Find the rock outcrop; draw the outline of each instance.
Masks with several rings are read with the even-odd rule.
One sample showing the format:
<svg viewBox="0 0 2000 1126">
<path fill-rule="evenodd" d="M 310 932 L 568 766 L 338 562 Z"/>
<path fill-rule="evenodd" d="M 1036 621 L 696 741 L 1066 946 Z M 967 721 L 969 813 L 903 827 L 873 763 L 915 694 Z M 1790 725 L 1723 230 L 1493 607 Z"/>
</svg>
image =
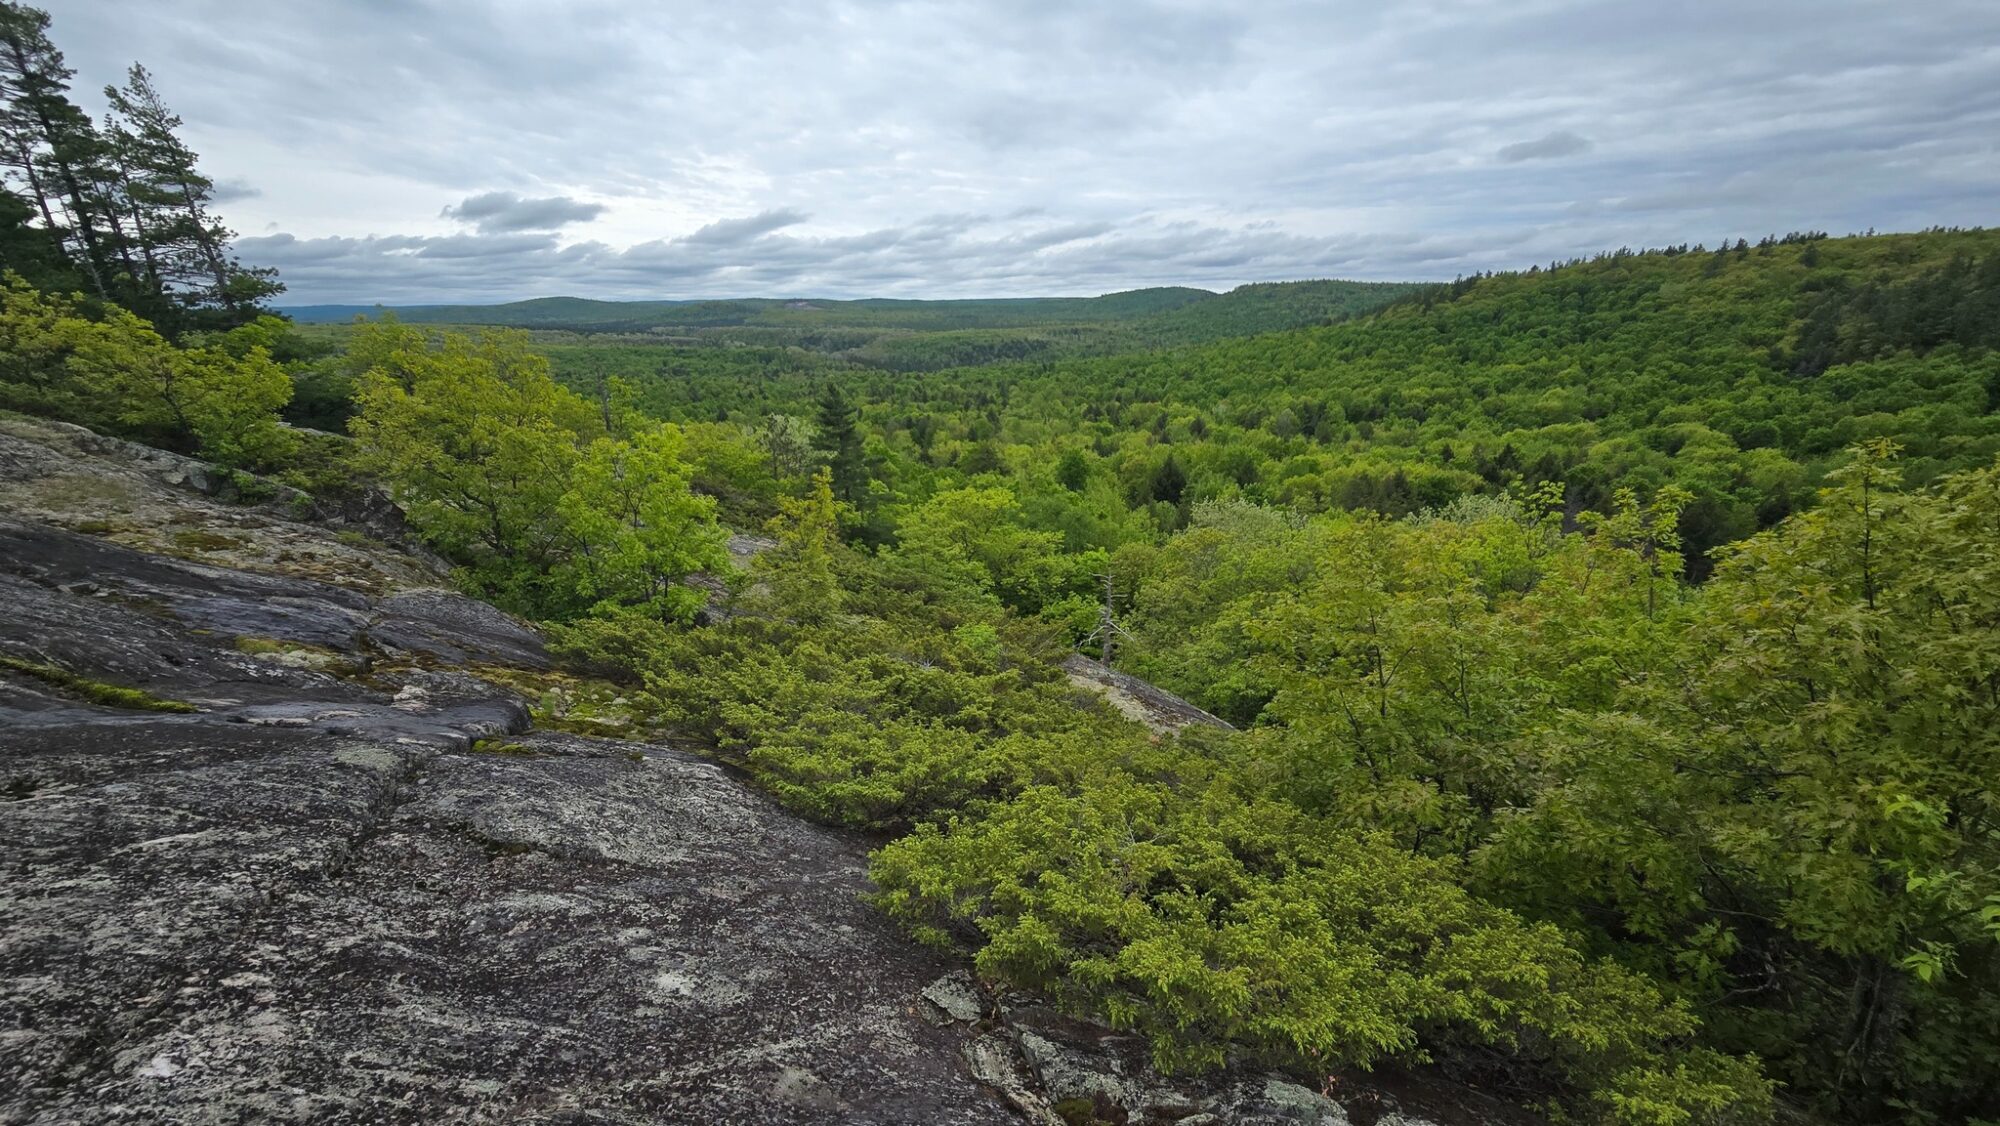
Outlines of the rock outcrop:
<svg viewBox="0 0 2000 1126">
<path fill-rule="evenodd" d="M 364 494 L 336 503 L 319 500 L 275 482 L 245 477 L 181 455 L 98 434 L 70 424 L 0 414 L 0 515 L 83 532 L 124 546 L 249 572 L 313 578 L 369 592 L 444 583 L 450 568 L 413 541 L 397 510 L 379 495 Z"/>
<path fill-rule="evenodd" d="M 543 660 L 533 633 L 483 604 L 438 590 L 375 596 L 305 580 L 236 572 L 140 553 L 55 529 L 0 522 L 0 656 L 138 688 L 200 709 L 172 715 L 97 706 L 29 675 L 0 680 L 0 970 L 0 1122 L 386 1122 L 1007 1122 L 1015 1113 L 962 1063 L 964 1032 L 923 1022 L 915 998 L 952 964 L 908 942 L 865 903 L 864 842 L 801 823 L 695 754 L 674 747 L 528 731 L 528 710 L 507 692 L 452 667 L 468 662 L 534 666 Z M 242 651 L 240 637 L 350 662 L 347 676 Z"/>
<path fill-rule="evenodd" d="M 1174 734 L 1190 726 L 1204 726 L 1233 730 L 1229 723 L 1158 687 L 1081 654 L 1072 654 L 1062 663 L 1065 676 L 1077 687 L 1100 695 L 1121 714 L 1160 735 Z"/>
<path fill-rule="evenodd" d="M 1369 1126 L 1397 1104 L 1367 1090 L 1341 1101 L 1285 1077 L 1234 1072 L 1194 1083 L 1153 1073 L 1138 1040 L 1054 1013 L 1029 996 L 995 996 L 952 957 L 914 945 L 867 903 L 866 840 L 801 822 L 689 747 L 533 730 L 530 709 L 507 686 L 548 667 L 539 634 L 495 608 L 441 588 L 435 561 L 392 549 L 393 518 L 379 536 L 314 521 L 310 504 L 228 501 L 209 468 L 66 428 L 0 419 L 0 919 L 0 1124 L 525 1123 L 631 1126 L 691 1123 L 1347 1123 Z M 1206 715 L 1126 676 L 1088 676 L 1146 701 L 1167 730 Z M 1404 1100 L 1457 1124 L 1489 1118 L 1442 1103 Z"/>
</svg>

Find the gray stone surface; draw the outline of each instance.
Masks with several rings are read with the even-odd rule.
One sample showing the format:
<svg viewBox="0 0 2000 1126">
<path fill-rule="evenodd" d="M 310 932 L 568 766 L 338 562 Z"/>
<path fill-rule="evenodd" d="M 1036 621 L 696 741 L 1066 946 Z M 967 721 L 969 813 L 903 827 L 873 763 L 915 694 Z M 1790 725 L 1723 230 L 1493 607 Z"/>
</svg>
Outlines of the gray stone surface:
<svg viewBox="0 0 2000 1126">
<path fill-rule="evenodd" d="M 933 1023 L 960 1022 L 976 1022 L 987 1014 L 986 1000 L 968 971 L 954 971 L 926 986 L 921 995 Z"/>
<path fill-rule="evenodd" d="M 1062 665 L 1067 678 L 1077 687 L 1100 695 L 1121 714 L 1160 735 L 1174 734 L 1190 726 L 1204 726 L 1233 730 L 1231 724 L 1156 686 L 1076 652 L 1069 656 Z"/>
<path fill-rule="evenodd" d="M 1200 1126 L 1217 1123 L 1251 1126 L 1435 1126 L 1493 1126 L 1530 1121 L 1526 1116 L 1431 1076 L 1398 1076 L 1392 1087 L 1351 1075 L 1322 1077 L 1324 1091 L 1285 1075 L 1269 1074 L 1241 1065 L 1213 1074 L 1165 1076 L 1154 1068 L 1144 1038 L 1058 1013 L 1030 994 L 1007 994 L 994 1000 L 990 1030 L 965 1045 L 964 1055 L 975 1076 L 1005 1095 L 1029 1121 L 1054 1126 L 1084 1120 L 1128 1126 Z"/>
<path fill-rule="evenodd" d="M 794 821 L 701 760 L 666 748 L 543 734 L 520 735 L 500 754 L 359 735 L 174 720 L 11 730 L 5 765 L 47 780 L 0 810 L 0 832 L 13 842 L 0 869 L 0 1005 L 0 1120 L 11 1122 L 1005 1122 L 1013 1117 L 959 1063 L 956 1037 L 915 1018 L 908 1000 L 943 967 L 866 907 L 859 845 Z"/>
<path fill-rule="evenodd" d="M 271 481 L 252 480 L 257 498 L 245 495 L 240 481 L 251 480 L 180 455 L 97 434 L 79 426 L 0 413 L 0 515 L 85 532 L 128 547 L 250 572 L 310 578 L 377 593 L 405 587 L 441 585 L 450 568 L 415 542 L 399 511 L 378 493 L 362 493 L 336 501 L 314 498 Z"/>
<path fill-rule="evenodd" d="M 954 965 L 908 941 L 866 903 L 865 842 L 800 822 L 700 757 L 672 747 L 531 732 L 521 701 L 462 669 L 400 670 L 396 686 L 237 648 L 239 633 L 372 662 L 389 649 L 439 662 L 542 663 L 538 638 L 504 614 L 444 591 L 376 597 L 311 581 L 233 571 L 150 555 L 44 527 L 0 522 L 0 653 L 198 704 L 196 715 L 101 708 L 33 676 L 0 675 L 0 1123 L 1000 1123 L 1018 1116 L 962 1062 L 963 1027 L 935 1027 L 918 1016 L 918 994 Z"/>
<path fill-rule="evenodd" d="M 676 747 L 532 731 L 524 702 L 480 674 L 485 666 L 545 667 L 536 632 L 492 607 L 439 588 L 431 561 L 212 499 L 230 485 L 201 464 L 46 424 L 0 418 L 0 653 L 195 705 L 193 715 L 104 708 L 34 675 L 0 673 L 0 1126 L 280 1123 L 378 1124 L 979 1123 L 1316 1123 L 1346 1126 L 1342 1107 L 1292 1078 L 1243 1071 L 1171 1080 L 1153 1071 L 1141 1040 L 1056 1013 L 1029 996 L 994 998 L 953 958 L 915 946 L 866 904 L 865 841 L 798 821 L 703 758 Z M 1404 1097 L 1362 1090 L 1358 1126 L 1391 1112 L 1403 1126 L 1430 1126 L 1417 1109 L 1455 1126 L 1492 1120 L 1449 1091 L 1417 1084 Z M 1155 723 L 1202 722 L 1148 696 Z M 195 531 L 179 558 L 142 550 Z"/>
<path fill-rule="evenodd" d="M 0 641 L 0 653 L 73 667 L 89 666 L 130 682 L 142 678 L 180 692 L 226 693 L 233 684 L 254 698 L 274 689 L 290 697 L 303 689 L 344 693 L 326 677 L 310 681 L 284 675 L 281 662 L 257 661 L 236 649 L 238 639 L 291 642 L 347 655 L 362 666 L 382 656 L 411 655 L 453 665 L 469 661 L 542 668 L 548 663 L 537 633 L 485 603 L 445 590 L 410 590 L 379 597 L 314 580 L 252 573 L 160 556 L 49 527 L 0 519 L 0 596 L 13 619 Z"/>
</svg>

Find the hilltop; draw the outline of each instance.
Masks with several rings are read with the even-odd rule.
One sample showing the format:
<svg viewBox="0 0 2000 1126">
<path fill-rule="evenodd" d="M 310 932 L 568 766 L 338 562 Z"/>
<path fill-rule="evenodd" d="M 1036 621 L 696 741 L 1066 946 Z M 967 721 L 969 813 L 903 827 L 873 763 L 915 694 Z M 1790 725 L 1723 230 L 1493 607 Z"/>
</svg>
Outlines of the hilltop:
<svg viewBox="0 0 2000 1126">
<path fill-rule="evenodd" d="M 569 854 L 573 836 L 511 828 L 552 819 L 619 864 L 623 839 L 558 806 L 569 789 L 493 790 L 503 764 L 631 793 L 696 765 L 631 743 L 714 757 L 792 814 L 865 837 L 872 903 L 916 940 L 971 961 L 980 998 L 940 984 L 938 1006 L 1001 1022 L 1017 1057 L 977 1032 L 939 1077 L 1017 1090 L 1012 1063 L 1091 1095 L 1063 1116 L 1187 1119 L 1194 1102 L 1229 1121 L 1244 1093 L 1333 1117 L 1312 1090 L 1353 1092 L 1356 1071 L 1437 1063 L 1452 1080 L 1584 1123 L 1886 1121 L 1913 1105 L 1942 1120 L 1991 1117 L 1994 873 L 1995 647 L 2000 635 L 2000 239 L 1987 230 L 1631 250 L 1405 291 L 1372 311 L 1261 331 L 1322 299 L 1306 287 L 1247 290 L 1093 324 L 955 328 L 716 326 L 738 339 L 374 322 L 296 332 L 273 318 L 169 341 L 134 318 L 15 282 L 3 310 L 20 361 L 0 373 L 0 401 L 219 461 L 203 470 L 154 452 L 141 461 L 256 503 L 339 513 L 381 490 L 427 555 L 364 563 L 357 534 L 301 540 L 264 514 L 187 527 L 98 477 L 24 451 L 21 512 L 136 549 L 196 553 L 383 588 L 336 598 L 285 588 L 271 605 L 345 607 L 317 653 L 230 592 L 275 587 L 22 531 L 10 556 L 25 570 L 8 683 L 38 734 L 22 790 L 82 768 L 48 730 L 75 723 L 48 692 L 128 709 L 158 698 L 182 724 L 261 719 L 455 742 L 487 714 L 429 713 L 408 733 L 400 683 L 323 685 L 332 695 L 250 700 L 239 657 L 381 669 L 376 649 L 439 643 L 503 610 L 536 624 L 528 656 L 445 670 L 527 693 L 531 718 L 566 738 L 513 731 L 475 771 L 449 745 L 407 777 L 420 809 L 487 799 L 484 840 Z M 1144 1054 L 1200 1084 L 1192 1101 L 1146 1079 L 1103 1088 L 1042 1048 L 1079 1017 L 1117 1026 L 1080 1050 L 1131 1081 Z M 1138 325 L 1195 339 L 1096 356 L 1085 345 Z M 151 618 L 161 608 L 240 621 L 231 645 Z M 890 302 L 838 314 L 936 326 L 936 309 Z M 458 588 L 412 601 L 397 586 L 426 567 Z M 396 831 L 425 850 L 457 848 L 427 824 Z M 667 773 L 628 779 L 614 758 L 635 752 Z M 771 318 L 832 318 L 823 308 L 765 306 Z M 482 938 L 464 952 L 473 963 L 515 948 Z M 485 1074 L 485 1059 L 447 1044 L 462 1073 Z M 655 825 L 651 804 L 611 824 Z"/>
<path fill-rule="evenodd" d="M 1147 318 L 1187 307 L 1293 306 L 1302 312 L 1270 316 L 1271 323 L 1293 322 L 1300 315 L 1323 317 L 1367 306 L 1379 295 L 1383 301 L 1414 287 L 1398 283 L 1304 281 L 1245 285 L 1224 293 L 1188 287 L 1144 288 L 1089 297 L 915 300 L 883 298 L 857 299 L 784 298 L 660 301 L 612 301 L 570 297 L 551 297 L 488 305 L 306 305 L 281 307 L 284 313 L 303 324 L 341 323 L 359 316 L 393 315 L 409 323 L 481 325 L 591 331 L 615 331 L 734 326 L 793 327 L 811 325 L 939 331 L 959 329 L 1040 327 L 1055 324 L 1090 324 Z"/>
<path fill-rule="evenodd" d="M 1280 329 L 1346 317 L 1381 305 L 1415 289 L 1411 284 L 1332 281 L 1251 284 L 1223 293 L 1183 287 L 1138 289 L 1088 298 L 913 300 L 748 299 L 675 302 L 619 302 L 556 297 L 494 305 L 386 306 L 297 306 L 284 311 L 301 324 L 337 326 L 357 319 L 390 316 L 412 324 L 516 327 L 535 330 L 551 343 L 580 343 L 594 347 L 755 348 L 806 355 L 814 363 L 915 371 L 1022 359 L 1108 354 Z"/>
</svg>

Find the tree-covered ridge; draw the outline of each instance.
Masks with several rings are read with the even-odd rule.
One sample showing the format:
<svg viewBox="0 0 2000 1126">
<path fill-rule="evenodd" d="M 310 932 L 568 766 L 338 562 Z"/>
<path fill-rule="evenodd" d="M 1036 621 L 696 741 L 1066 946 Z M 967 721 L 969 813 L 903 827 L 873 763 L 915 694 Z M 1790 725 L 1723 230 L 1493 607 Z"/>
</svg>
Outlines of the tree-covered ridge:
<svg viewBox="0 0 2000 1126">
<path fill-rule="evenodd" d="M 1764 532 L 1710 554 L 1715 573 L 1691 584 L 1685 512 L 1701 499 L 1667 472 L 1614 481 L 1602 506 L 1578 506 L 1569 482 L 1478 475 L 1439 504 L 1403 515 L 1260 493 L 1270 452 L 1363 462 L 1371 446 L 1231 419 L 1223 411 L 1086 390 L 1079 365 L 913 377 L 860 370 L 708 373 L 749 399 L 806 388 L 794 411 L 661 423 L 635 408 L 663 386 L 608 379 L 566 390 L 518 330 L 465 335 L 391 323 L 360 326 L 341 355 L 314 359 L 270 322 L 176 349 L 127 314 L 64 304 L 16 281 L 6 294 L 13 402 L 75 417 L 108 394 L 134 405 L 99 425 L 173 428 L 170 393 L 275 434 L 274 404 L 231 392 L 227 378 L 280 376 L 355 415 L 315 481 L 378 479 L 476 591 L 553 625 L 577 667 L 619 679 L 632 706 L 731 757 L 800 812 L 893 835 L 874 860 L 883 906 L 921 936 L 974 950 L 982 972 L 1148 1035 L 1162 1064 L 1198 1069 L 1236 1054 L 1305 1072 L 1419 1059 L 1583 1122 L 1761 1122 L 1777 1107 L 1854 1121 L 1975 1121 L 1998 1112 L 1982 1079 L 2000 1059 L 1999 865 L 1991 809 L 2000 723 L 2000 465 L 1992 460 L 1912 489 L 1893 443 L 1876 441 L 1824 458 L 1823 492 Z M 1076 696 L 1057 663 L 1101 618 L 1110 574 L 1123 664 L 1246 727 L 1161 740 Z M 1478 325 L 1478 294 L 1628 268 L 1620 259 L 1430 292 L 1369 322 L 1251 340 L 1397 339 L 1444 315 Z M 1985 364 L 1985 347 L 1862 332 L 1921 300 L 1853 299 L 1834 339 L 1868 357 L 1783 379 L 1861 378 L 1885 362 Z M 775 537 L 714 625 L 689 624 L 702 597 L 681 576 L 726 569 L 717 511 Z M 1963 307 L 1980 299 L 1983 258 L 1915 257 L 1877 288 Z M 1817 244 L 1728 253 L 1710 277 Z M 1136 371 L 1192 353 L 1127 358 Z M 907 387 L 915 407 L 875 396 Z"/>
<path fill-rule="evenodd" d="M 541 298 L 493 305 L 360 306 L 356 305 L 299 306 L 286 311 L 302 323 L 339 323 L 360 316 L 391 314 L 408 323 L 608 331 L 749 326 L 777 328 L 832 327 L 926 331 L 1015 328 L 1169 318 L 1168 313 L 1200 307 L 1205 320 L 1227 319 L 1238 307 L 1274 328 L 1365 308 L 1415 288 L 1406 284 L 1313 281 L 1246 285 L 1223 294 L 1189 287 L 1155 287 L 1086 298 L 916 299 L 750 299 L 679 301 L 607 301 L 568 297 Z"/>
<path fill-rule="evenodd" d="M 923 300 L 872 299 L 841 301 L 767 299 L 684 302 L 606 302 L 572 298 L 549 298 L 491 306 L 423 306 L 409 307 L 313 306 L 288 311 L 307 324 L 345 322 L 360 316 L 393 316 L 407 323 L 521 327 L 567 334 L 622 371 L 642 367 L 651 347 L 669 347 L 698 355 L 702 350 L 750 347 L 799 351 L 832 368 L 848 365 L 897 371 L 926 371 L 968 365 L 1130 352 L 1323 322 L 1367 311 L 1415 289 L 1408 284 L 1311 281 L 1246 285 L 1222 294 L 1182 287 L 1159 287 L 1086 298 Z"/>
<path fill-rule="evenodd" d="M 1988 231 L 1942 231 L 1911 235 L 1773 240 L 1714 249 L 1631 253 L 1423 290 L 1360 320 L 1147 353 L 914 374 L 865 371 L 790 352 L 704 363 L 699 353 L 558 342 L 549 348 L 559 377 L 585 386 L 612 373 L 632 382 L 637 403 L 660 417 L 741 420 L 805 412 L 823 380 L 837 379 L 858 399 L 877 438 L 878 475 L 900 492 L 1000 471 L 1032 491 L 1043 468 L 1068 455 L 1118 483 L 1134 508 L 1158 502 L 1150 484 L 1170 460 L 1185 482 L 1173 503 L 1238 498 L 1305 510 L 1366 509 L 1394 516 L 1474 495 L 1560 483 L 1567 511 L 1607 510 L 1619 484 L 1647 493 L 1673 483 L 1691 494 L 1680 520 L 1696 573 L 1705 572 L 1709 549 L 1759 530 L 1808 503 L 1822 475 L 1848 444 L 1887 437 L 1904 446 L 1906 478 L 1920 484 L 1951 470 L 1984 464 L 2000 447 L 2000 361 L 1992 347 L 2000 236 Z"/>
</svg>

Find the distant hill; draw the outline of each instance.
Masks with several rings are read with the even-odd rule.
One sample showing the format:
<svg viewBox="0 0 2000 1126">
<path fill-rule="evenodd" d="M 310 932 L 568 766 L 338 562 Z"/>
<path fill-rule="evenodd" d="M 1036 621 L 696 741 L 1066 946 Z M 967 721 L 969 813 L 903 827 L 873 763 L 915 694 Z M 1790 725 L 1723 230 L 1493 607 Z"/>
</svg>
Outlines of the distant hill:
<svg viewBox="0 0 2000 1126">
<path fill-rule="evenodd" d="M 1412 288 L 1403 284 L 1311 281 L 1250 285 L 1222 294 L 1190 287 L 1152 287 L 1083 298 L 1027 298 L 946 300 L 769 298 L 696 301 L 603 301 L 570 297 L 551 297 L 494 305 L 309 305 L 282 310 L 300 323 L 338 323 L 390 313 L 409 323 L 487 325 L 586 332 L 665 333 L 721 329 L 802 330 L 849 329 L 925 333 L 1133 323 L 1165 342 L 1184 342 L 1307 324 L 1380 305 Z"/>
<path fill-rule="evenodd" d="M 330 323 L 390 312 L 406 322 L 464 324 L 556 329 L 632 331 L 657 328 L 805 324 L 939 330 L 980 327 L 1018 327 L 1058 322 L 1099 322 L 1140 317 L 1218 296 L 1206 290 L 1163 286 L 1086 298 L 1038 298 L 949 300 L 765 298 L 694 301 L 606 301 L 569 297 L 550 297 L 493 305 L 441 305 L 395 306 L 326 305 L 297 307 L 283 310 L 302 323 Z"/>
<path fill-rule="evenodd" d="M 666 301 L 616 302 L 570 297 L 548 297 L 494 305 L 427 305 L 403 306 L 332 304 L 283 307 L 281 311 L 299 323 L 345 323 L 360 315 L 374 318 L 389 312 L 410 323 L 447 323 L 501 325 L 519 327 L 564 327 L 641 319 L 687 303 Z"/>
</svg>

